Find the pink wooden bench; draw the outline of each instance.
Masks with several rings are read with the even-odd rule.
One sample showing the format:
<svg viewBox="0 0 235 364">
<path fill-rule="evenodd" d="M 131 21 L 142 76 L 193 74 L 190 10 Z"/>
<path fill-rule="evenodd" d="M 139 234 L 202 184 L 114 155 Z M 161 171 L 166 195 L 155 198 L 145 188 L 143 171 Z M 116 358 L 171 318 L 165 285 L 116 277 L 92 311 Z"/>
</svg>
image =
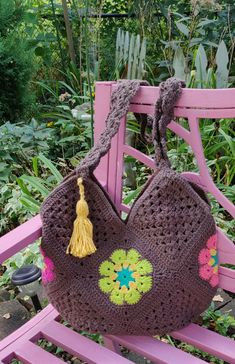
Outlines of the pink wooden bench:
<svg viewBox="0 0 235 364">
<path fill-rule="evenodd" d="M 0 342 L 0 363 L 9 363 L 14 357 L 24 363 L 43 364 L 58 364 L 64 362 L 55 356 L 47 352 L 36 344 L 38 339 L 44 338 L 74 355 L 89 363 L 112 364 L 130 363 L 130 361 L 122 357 L 119 351 L 119 344 L 151 360 L 155 363 L 190 364 L 203 363 L 203 361 L 155 338 L 135 336 L 112 336 L 108 335 L 104 338 L 105 347 L 98 344 L 59 323 L 59 313 L 50 305 L 49 305 L 23 326 Z M 235 89 L 209 90 L 185 89 L 175 109 L 175 115 L 189 119 L 189 131 L 173 121 L 170 125 L 170 129 L 184 139 L 193 148 L 199 167 L 199 174 L 187 172 L 183 173 L 186 178 L 197 183 L 213 195 L 222 206 L 234 217 L 235 209 L 231 202 L 217 189 L 209 175 L 204 157 L 199 128 L 199 118 L 235 118 Z M 123 160 L 123 154 L 130 155 L 154 169 L 154 162 L 147 156 L 124 143 L 125 130 L 125 118 L 123 118 L 122 125 L 118 134 L 114 139 L 108 156 L 104 157 L 96 171 L 96 175 L 100 181 L 106 188 L 120 211 L 128 211 L 127 206 L 123 205 L 121 200 Z M 175 338 L 193 345 L 202 350 L 224 360 L 229 363 L 235 363 L 235 341 L 194 324 L 187 327 L 171 334 Z M 36 216 L 0 239 L 0 263 L 33 242 L 41 236 L 41 224 L 40 217 Z M 111 82 L 98 82 L 96 86 L 95 115 L 95 138 L 100 134 L 104 127 L 105 119 L 109 109 L 111 91 L 117 86 Z M 136 112 L 153 113 L 155 100 L 158 96 L 158 87 L 142 87 L 138 94 L 132 101 L 130 111 Z M 220 263 L 235 264 L 235 247 L 219 228 L 218 230 Z M 220 287 L 235 293 L 235 271 L 224 267 L 220 267 Z"/>
</svg>

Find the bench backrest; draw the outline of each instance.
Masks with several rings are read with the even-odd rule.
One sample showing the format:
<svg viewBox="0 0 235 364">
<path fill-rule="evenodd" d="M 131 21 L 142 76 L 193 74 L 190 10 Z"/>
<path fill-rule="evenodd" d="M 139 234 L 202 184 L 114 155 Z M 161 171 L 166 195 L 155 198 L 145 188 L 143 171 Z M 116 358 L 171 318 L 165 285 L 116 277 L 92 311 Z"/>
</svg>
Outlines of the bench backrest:
<svg viewBox="0 0 235 364">
<path fill-rule="evenodd" d="M 185 178 L 200 185 L 205 191 L 211 193 L 222 207 L 233 217 L 235 217 L 235 207 L 215 185 L 209 173 L 206 163 L 204 155 L 199 125 L 199 120 L 203 118 L 215 119 L 226 118 L 235 118 L 235 89 L 184 89 L 182 95 L 175 108 L 175 116 L 188 119 L 188 129 L 186 129 L 176 122 L 172 121 L 169 126 L 171 130 L 185 140 L 191 147 L 197 161 L 199 173 L 185 172 L 183 174 Z M 128 207 L 122 204 L 122 195 L 123 165 L 124 155 L 128 155 L 133 157 L 151 168 L 155 168 L 154 161 L 146 155 L 125 143 L 126 118 L 124 116 L 118 134 L 113 138 L 111 151 L 101 161 L 95 172 L 96 176 L 108 192 L 119 211 L 128 211 Z M 116 86 L 115 82 L 97 82 L 96 86 L 95 107 L 95 141 L 105 127 L 105 121 L 109 111 L 111 94 Z M 160 90 L 156 87 L 146 86 L 140 89 L 136 96 L 132 100 L 129 111 L 141 113 L 153 114 L 154 110 L 154 106 Z M 220 264 L 230 264 L 235 265 L 235 246 L 229 238 L 218 228 L 218 235 L 219 257 Z M 235 293 L 235 270 L 225 267 L 220 267 L 220 287 Z"/>
</svg>

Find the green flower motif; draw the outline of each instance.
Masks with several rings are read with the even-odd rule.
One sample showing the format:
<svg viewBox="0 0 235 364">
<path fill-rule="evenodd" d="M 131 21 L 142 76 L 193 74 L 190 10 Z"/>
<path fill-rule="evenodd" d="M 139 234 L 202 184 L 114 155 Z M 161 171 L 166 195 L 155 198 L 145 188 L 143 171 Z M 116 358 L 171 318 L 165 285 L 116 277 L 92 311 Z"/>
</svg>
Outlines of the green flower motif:
<svg viewBox="0 0 235 364">
<path fill-rule="evenodd" d="M 143 259 L 136 249 L 131 249 L 127 251 L 123 249 L 117 249 L 112 254 L 109 259 L 105 261 L 100 265 L 99 270 L 101 277 L 99 280 L 99 286 L 102 292 L 110 295 L 110 301 L 116 305 L 131 304 L 135 304 L 139 302 L 143 294 L 151 290 L 152 286 L 152 276 L 153 268 L 151 263 L 147 259 Z"/>
</svg>

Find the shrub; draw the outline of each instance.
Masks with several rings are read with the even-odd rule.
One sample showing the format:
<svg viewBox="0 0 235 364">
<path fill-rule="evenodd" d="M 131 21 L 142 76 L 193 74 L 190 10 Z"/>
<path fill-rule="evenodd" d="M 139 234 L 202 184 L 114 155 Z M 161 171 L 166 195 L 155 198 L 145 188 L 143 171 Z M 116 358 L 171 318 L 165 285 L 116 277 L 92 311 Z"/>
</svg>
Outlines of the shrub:
<svg viewBox="0 0 235 364">
<path fill-rule="evenodd" d="M 1 71 L 0 76 L 0 124 L 5 120 L 14 121 L 22 117 L 24 113 L 30 109 L 33 102 L 33 94 L 29 88 L 29 84 L 34 70 L 32 51 L 28 48 L 28 42 L 24 35 L 22 24 L 23 24 L 24 10 L 21 3 L 13 0 L 6 1 L 4 0 L 0 0 L 0 67 Z"/>
</svg>

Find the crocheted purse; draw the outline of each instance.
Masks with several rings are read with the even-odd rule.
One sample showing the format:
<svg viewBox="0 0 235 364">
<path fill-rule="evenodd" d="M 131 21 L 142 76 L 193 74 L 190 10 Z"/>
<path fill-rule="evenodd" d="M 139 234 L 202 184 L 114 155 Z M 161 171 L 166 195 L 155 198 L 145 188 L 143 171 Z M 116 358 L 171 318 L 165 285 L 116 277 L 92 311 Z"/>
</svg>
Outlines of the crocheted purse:
<svg viewBox="0 0 235 364">
<path fill-rule="evenodd" d="M 131 100 L 141 86 L 139 81 L 121 81 L 111 97 L 111 106 L 105 130 L 98 141 L 73 173 L 66 177 L 44 202 L 41 209 L 41 217 L 43 222 L 41 247 L 45 265 L 42 277 L 46 292 L 52 304 L 73 327 L 91 332 L 144 335 L 165 334 L 187 325 L 206 309 L 215 293 L 218 282 L 218 260 L 216 242 L 216 230 L 206 195 L 198 186 L 189 182 L 170 168 L 166 150 L 166 129 L 173 116 L 174 105 L 181 94 L 182 82 L 172 78 L 160 85 L 160 95 L 154 117 L 137 115 L 142 121 L 142 133 L 147 125 L 152 126 L 157 168 L 134 203 L 125 221 L 121 219 L 106 192 L 96 179 L 93 173 L 101 158 L 110 149 L 112 137 L 117 133 L 121 119 L 127 112 Z"/>
</svg>

